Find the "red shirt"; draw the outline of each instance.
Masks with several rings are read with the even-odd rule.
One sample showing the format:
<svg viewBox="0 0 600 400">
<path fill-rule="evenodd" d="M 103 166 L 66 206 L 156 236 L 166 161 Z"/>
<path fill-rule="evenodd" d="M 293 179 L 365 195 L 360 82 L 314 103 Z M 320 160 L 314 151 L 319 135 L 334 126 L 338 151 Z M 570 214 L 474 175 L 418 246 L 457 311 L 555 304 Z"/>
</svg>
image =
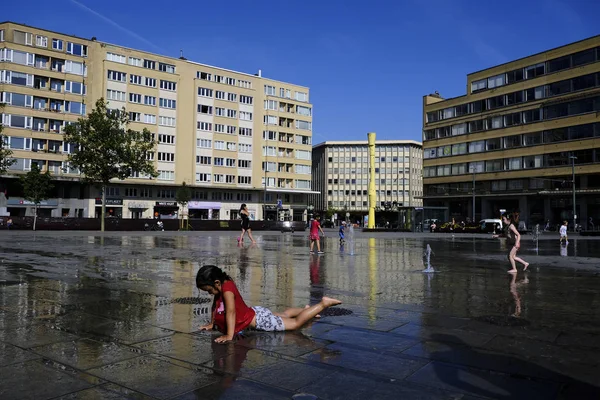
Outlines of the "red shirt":
<svg viewBox="0 0 600 400">
<path fill-rule="evenodd" d="M 223 293 L 228 292 L 232 292 L 234 296 L 236 317 L 234 333 L 242 331 L 248 327 L 252 321 L 255 315 L 255 311 L 246 305 L 237 288 L 234 282 L 227 279 L 222 285 L 221 290 L 221 294 L 215 296 L 214 323 L 221 332 L 227 333 L 226 324 L 226 318 L 225 305 L 223 301 Z"/>
<path fill-rule="evenodd" d="M 319 221 L 315 220 L 313 220 L 311 224 L 310 233 L 310 235 L 316 235 L 318 236 L 320 224 Z"/>
</svg>

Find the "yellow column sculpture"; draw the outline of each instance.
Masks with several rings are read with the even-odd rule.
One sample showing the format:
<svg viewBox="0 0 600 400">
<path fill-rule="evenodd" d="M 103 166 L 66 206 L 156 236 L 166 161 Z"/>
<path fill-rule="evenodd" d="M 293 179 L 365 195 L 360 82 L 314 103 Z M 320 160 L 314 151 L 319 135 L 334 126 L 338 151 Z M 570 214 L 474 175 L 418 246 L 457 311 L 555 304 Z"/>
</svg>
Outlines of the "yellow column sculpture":
<svg viewBox="0 0 600 400">
<path fill-rule="evenodd" d="M 375 180 L 375 146 L 376 132 L 369 132 L 368 136 L 369 158 L 370 174 L 368 196 L 369 203 L 368 222 L 368 229 L 375 229 L 375 205 L 376 201 Z"/>
</svg>

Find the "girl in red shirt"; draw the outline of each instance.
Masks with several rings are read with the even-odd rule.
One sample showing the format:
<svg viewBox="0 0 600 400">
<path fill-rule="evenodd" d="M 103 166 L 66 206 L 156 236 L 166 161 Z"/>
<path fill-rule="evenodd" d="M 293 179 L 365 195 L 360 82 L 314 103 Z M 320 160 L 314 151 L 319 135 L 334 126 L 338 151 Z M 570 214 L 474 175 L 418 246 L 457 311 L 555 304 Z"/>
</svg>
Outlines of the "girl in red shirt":
<svg viewBox="0 0 600 400">
<path fill-rule="evenodd" d="M 235 284 L 229 276 L 215 265 L 205 265 L 199 271 L 196 278 L 196 282 L 198 289 L 211 293 L 214 297 L 211 322 L 207 325 L 200 327 L 200 330 L 211 330 L 215 327 L 225 335 L 219 337 L 214 342 L 223 343 L 233 340 L 234 335 L 248 328 L 265 331 L 281 331 L 298 329 L 325 309 L 329 307 L 341 304 L 340 300 L 325 297 L 317 304 L 303 308 L 290 308 L 281 313 L 273 313 L 269 309 L 257 306 L 253 307 L 248 307 L 242 298 Z"/>
</svg>

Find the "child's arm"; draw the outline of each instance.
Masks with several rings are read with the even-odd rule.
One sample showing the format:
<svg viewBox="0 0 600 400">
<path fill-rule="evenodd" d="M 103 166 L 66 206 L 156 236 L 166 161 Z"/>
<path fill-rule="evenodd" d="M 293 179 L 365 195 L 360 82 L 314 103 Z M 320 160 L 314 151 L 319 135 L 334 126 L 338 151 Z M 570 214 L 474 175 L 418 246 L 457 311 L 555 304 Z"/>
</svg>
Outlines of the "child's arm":
<svg viewBox="0 0 600 400">
<path fill-rule="evenodd" d="M 515 235 L 515 244 L 514 246 L 518 248 L 520 247 L 520 240 L 521 236 L 520 234 L 514 225 L 511 225 L 510 228 L 513 232 Z"/>
<path fill-rule="evenodd" d="M 214 320 L 216 309 L 216 300 L 213 300 L 211 315 L 211 319 L 209 324 L 202 326 L 198 329 L 201 331 L 206 330 L 212 330 L 214 327 Z"/>
<path fill-rule="evenodd" d="M 236 314 L 234 292 L 227 291 L 222 293 L 224 303 L 225 307 L 226 327 L 227 331 L 226 335 L 224 335 L 216 339 L 215 342 L 220 343 L 224 343 L 233 339 L 235 331 Z"/>
<path fill-rule="evenodd" d="M 319 229 L 321 232 L 324 237 L 325 235 L 325 234 L 323 230 L 321 225 L 319 223 Z"/>
</svg>

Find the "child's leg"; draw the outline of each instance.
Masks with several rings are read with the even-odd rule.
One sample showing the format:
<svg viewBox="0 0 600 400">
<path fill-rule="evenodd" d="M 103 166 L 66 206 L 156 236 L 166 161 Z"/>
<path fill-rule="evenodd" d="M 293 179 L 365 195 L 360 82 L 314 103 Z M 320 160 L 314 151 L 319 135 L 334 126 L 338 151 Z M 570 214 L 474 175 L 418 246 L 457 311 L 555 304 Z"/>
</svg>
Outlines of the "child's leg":
<svg viewBox="0 0 600 400">
<path fill-rule="evenodd" d="M 320 239 L 316 239 L 317 249 L 318 253 L 319 252 L 321 251 L 320 246 Z"/>
<path fill-rule="evenodd" d="M 314 239 L 310 239 L 310 251 L 313 252 L 314 246 Z"/>
<path fill-rule="evenodd" d="M 244 237 L 245 233 L 245 229 L 243 227 L 242 230 L 240 237 L 239 236 L 238 241 L 242 241 Z"/>
<path fill-rule="evenodd" d="M 516 256 L 516 251 L 515 253 L 514 260 L 524 265 L 524 271 L 526 270 L 529 265 L 529 263 L 528 263 L 519 257 Z"/>
<path fill-rule="evenodd" d="M 249 229 L 245 232 L 247 232 L 250 239 L 252 243 L 255 243 L 255 241 L 252 235 L 251 230 L 252 229 Z"/>
<path fill-rule="evenodd" d="M 512 269 L 508 271 L 510 273 L 517 272 L 516 265 L 515 261 L 516 249 L 514 246 L 509 253 L 508 258 L 511 264 L 512 268 Z"/>
<path fill-rule="evenodd" d="M 274 313 L 276 312 L 272 313 L 277 316 L 284 317 L 293 318 L 299 315 L 301 312 L 310 307 L 311 306 L 307 305 L 303 308 L 289 308 L 284 311 L 280 313 Z M 315 318 L 320 318 L 320 315 L 316 315 Z"/>
<path fill-rule="evenodd" d="M 303 326 L 307 322 L 325 309 L 329 307 L 341 304 L 341 301 L 332 298 L 324 297 L 319 303 L 312 306 L 308 308 L 303 309 L 295 318 L 292 318 L 281 316 L 286 330 L 295 330 Z"/>
</svg>

